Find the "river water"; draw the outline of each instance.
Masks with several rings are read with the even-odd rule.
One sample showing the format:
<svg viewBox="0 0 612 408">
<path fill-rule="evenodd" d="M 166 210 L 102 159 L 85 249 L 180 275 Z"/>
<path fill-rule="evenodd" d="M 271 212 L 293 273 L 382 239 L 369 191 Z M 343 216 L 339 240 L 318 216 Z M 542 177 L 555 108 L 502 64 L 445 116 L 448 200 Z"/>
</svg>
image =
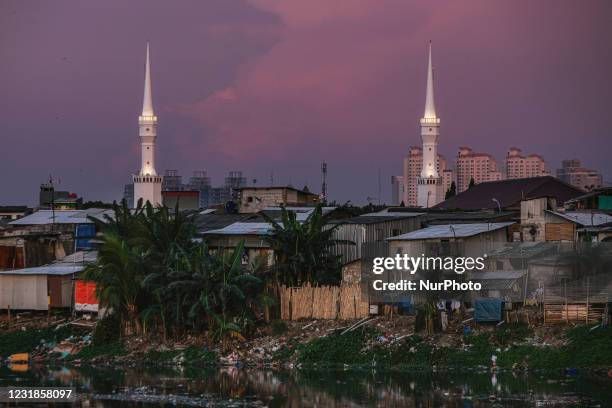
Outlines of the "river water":
<svg viewBox="0 0 612 408">
<path fill-rule="evenodd" d="M 225 407 L 463 407 L 612 407 L 612 380 L 605 375 L 582 372 L 537 372 L 525 373 L 473 371 L 468 370 L 437 372 L 362 370 L 285 370 L 227 369 L 201 370 L 184 369 L 126 370 L 37 366 L 31 366 L 25 371 L 12 370 L 7 367 L 0 367 L 0 387 L 13 386 L 59 386 L 75 388 L 80 400 L 72 404 L 56 404 L 52 406 L 116 407 L 216 406 Z"/>
</svg>

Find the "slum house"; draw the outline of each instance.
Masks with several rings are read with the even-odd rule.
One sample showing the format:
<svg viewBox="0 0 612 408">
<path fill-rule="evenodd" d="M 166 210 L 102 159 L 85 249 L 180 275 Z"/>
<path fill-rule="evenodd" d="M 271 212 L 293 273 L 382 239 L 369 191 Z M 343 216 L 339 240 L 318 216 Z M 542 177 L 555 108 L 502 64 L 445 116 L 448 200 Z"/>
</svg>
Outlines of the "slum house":
<svg viewBox="0 0 612 408">
<path fill-rule="evenodd" d="M 335 228 L 333 238 L 339 242 L 332 248 L 332 253 L 341 257 L 343 282 L 354 283 L 361 281 L 362 259 L 365 251 L 367 258 L 372 258 L 377 253 L 386 252 L 387 244 L 386 239 L 395 236 L 407 233 L 421 228 L 423 213 L 410 212 L 402 213 L 392 213 L 381 211 L 348 218 L 334 220 L 328 225 Z"/>
<path fill-rule="evenodd" d="M 612 211 L 612 187 L 604 187 L 595 189 L 585 194 L 569 200 L 564 203 L 565 210 L 591 210 Z"/>
<path fill-rule="evenodd" d="M 575 280 L 565 280 L 561 283 L 545 285 L 542 289 L 544 324 L 549 325 L 574 323 L 583 324 L 591 324 L 595 323 L 606 324 L 609 319 L 612 284 L 609 273 L 592 276 L 583 276 Z"/>
<path fill-rule="evenodd" d="M 472 282 L 481 284 L 481 290 L 477 291 L 473 291 L 469 293 L 471 301 L 474 302 L 479 298 L 490 298 L 501 299 L 507 304 L 520 303 L 524 303 L 526 293 L 525 290 L 527 283 L 527 273 L 523 270 L 511 270 L 507 271 L 495 271 L 475 272 L 469 273 L 469 278 Z"/>
<path fill-rule="evenodd" d="M 596 210 L 572 211 L 558 208 L 556 201 L 553 197 L 543 197 L 521 201 L 521 238 L 525 241 L 557 241 L 574 242 L 587 240 L 597 242 L 604 240 L 608 236 L 605 229 L 605 225 L 612 222 L 612 215 Z"/>
<path fill-rule="evenodd" d="M 496 223 L 454 224 L 432 226 L 387 239 L 389 246 L 387 256 L 406 255 L 417 258 L 422 257 L 470 257 L 475 258 L 484 257 L 491 251 L 501 246 L 508 241 L 509 227 L 514 223 L 510 222 Z M 385 278 L 388 282 L 403 280 L 427 279 L 431 271 L 419 271 L 413 275 L 405 271 L 393 270 L 386 272 Z M 461 275 L 452 271 L 442 273 L 442 279 L 461 279 Z M 412 299 L 413 304 L 425 301 L 425 293 L 419 292 Z M 464 294 L 455 295 L 454 298 L 464 298 Z M 363 269 L 369 271 L 373 268 Z"/>
<path fill-rule="evenodd" d="M 244 241 L 243 264 L 248 265 L 259 257 L 263 257 L 266 265 L 271 265 L 274 259 L 273 252 L 266 240 L 273 232 L 273 227 L 259 214 L 250 214 L 208 214 L 195 218 L 198 230 L 198 235 L 206 241 L 211 249 L 234 249 L 240 242 Z M 288 207 L 285 209 L 295 213 L 297 222 L 305 222 L 313 212 L 316 207 Z M 281 216 L 282 210 L 278 207 L 266 207 L 261 212 L 278 222 L 282 224 Z M 322 207 L 322 213 L 326 215 L 332 214 L 337 211 L 337 207 Z M 346 216 L 344 212 L 338 212 L 338 217 Z"/>
<path fill-rule="evenodd" d="M 509 221 L 518 222 L 519 218 L 519 211 L 498 211 L 497 209 L 483 210 L 471 210 L 467 211 L 461 210 L 453 210 L 429 208 L 393 207 L 389 207 L 379 213 L 399 214 L 408 213 L 418 213 L 423 214 L 422 222 L 423 226 L 457 224 L 460 223 L 486 223 L 509 222 Z"/>
<path fill-rule="evenodd" d="M 555 234 L 551 233 L 546 236 L 548 240 L 558 240 L 562 238 L 576 242 L 608 242 L 612 239 L 612 235 L 609 228 L 612 223 L 612 215 L 606 213 L 591 211 L 566 211 L 562 212 L 546 210 L 546 218 L 551 221 L 546 224 L 547 232 L 551 225 L 558 225 L 559 234 L 555 232 L 558 230 L 552 230 Z"/>
<path fill-rule="evenodd" d="M 87 263 L 95 261 L 96 253 L 92 251 L 79 251 L 66 257 L 61 261 L 42 266 L 4 271 L 0 271 L 0 309 L 19 310 L 49 310 L 49 308 L 71 308 L 73 304 L 76 275 L 82 271 Z"/>
<path fill-rule="evenodd" d="M 438 204 L 433 208 L 452 210 L 482 210 L 513 211 L 518 212 L 521 208 L 521 201 L 528 199 L 542 197 L 553 197 L 557 203 L 562 203 L 585 194 L 583 191 L 552 176 L 538 177 L 495 181 L 479 183 L 464 191 Z"/>
<path fill-rule="evenodd" d="M 6 220 L 10 221 L 15 220 L 21 218 L 26 215 L 31 214 L 32 210 L 26 206 L 0 206 L 0 220 Z"/>
<path fill-rule="evenodd" d="M 0 269 L 11 269 L 35 267 L 48 264 L 76 251 L 83 249 L 90 249 L 96 232 L 94 223 L 91 218 L 103 220 L 106 214 L 112 214 L 112 210 L 100 209 L 89 209 L 85 210 L 40 210 L 9 223 L 9 227 L 0 233 Z"/>
<path fill-rule="evenodd" d="M 320 199 L 319 195 L 311 193 L 306 187 L 300 190 L 290 186 L 266 187 L 243 187 L 238 190 L 239 212 L 244 213 L 256 213 L 268 207 L 278 207 L 282 206 L 289 207 L 314 207 L 320 203 Z"/>
<path fill-rule="evenodd" d="M 261 259 L 264 265 L 269 266 L 274 263 L 273 252 L 266 239 L 273 234 L 273 229 L 272 225 L 266 222 L 236 222 L 219 229 L 204 231 L 200 234 L 207 242 L 211 250 L 228 250 L 233 251 L 241 242 L 245 242 L 242 257 L 242 265 L 250 265 L 258 259 Z"/>
</svg>

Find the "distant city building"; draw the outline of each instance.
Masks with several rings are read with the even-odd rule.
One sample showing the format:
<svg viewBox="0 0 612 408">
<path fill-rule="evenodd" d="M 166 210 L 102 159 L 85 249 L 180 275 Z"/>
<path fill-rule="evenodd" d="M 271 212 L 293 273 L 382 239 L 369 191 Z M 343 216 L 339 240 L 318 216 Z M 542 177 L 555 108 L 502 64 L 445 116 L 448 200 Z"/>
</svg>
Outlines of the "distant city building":
<svg viewBox="0 0 612 408">
<path fill-rule="evenodd" d="M 124 186 L 123 200 L 125 200 L 128 207 L 130 208 L 134 208 L 134 185 L 133 183 L 129 183 Z"/>
<path fill-rule="evenodd" d="M 210 191 L 211 187 L 211 181 L 209 176 L 208 178 L 206 171 L 194 171 L 192 176 L 189 178 L 188 189 L 194 191 L 199 191 L 200 208 L 203 208 L 209 206 Z"/>
<path fill-rule="evenodd" d="M 153 110 L 149 50 L 149 46 L 147 43 L 145 71 L 145 79 L 143 103 L 143 108 L 138 120 L 141 149 L 141 168 L 139 173 L 133 176 L 134 190 L 134 204 L 137 204 L 141 198 L 144 203 L 149 202 L 154 206 L 162 204 L 162 177 L 157 174 L 155 167 L 155 154 L 157 127 L 157 118 Z"/>
<path fill-rule="evenodd" d="M 40 185 L 39 196 L 39 209 L 78 209 L 82 203 L 82 199 L 77 194 L 66 191 L 61 191 L 55 190 L 54 184 L 50 182 L 48 183 L 44 183 Z"/>
<path fill-rule="evenodd" d="M 239 196 L 239 190 L 247 185 L 246 179 L 241 171 L 230 171 L 228 177 L 225 178 L 225 186 L 227 190 L 228 196 L 227 201 L 237 201 Z"/>
<path fill-rule="evenodd" d="M 320 201 L 320 196 L 307 191 L 301 190 L 288 186 L 282 186 L 278 187 L 245 187 L 237 190 L 240 205 L 239 209 L 240 213 L 256 213 L 268 207 L 277 207 L 282 205 L 286 206 L 303 207 L 316 206 Z"/>
<path fill-rule="evenodd" d="M 200 207 L 200 202 L 199 191 L 187 191 L 185 190 L 171 191 L 162 191 L 162 195 L 163 205 L 171 209 L 173 209 L 178 205 L 179 210 L 198 210 Z"/>
<path fill-rule="evenodd" d="M 562 168 L 557 169 L 557 177 L 563 181 L 586 191 L 591 191 L 591 190 L 603 187 L 603 176 L 597 171 L 581 167 L 581 162 L 577 159 L 562 160 Z"/>
<path fill-rule="evenodd" d="M 404 176 L 392 176 L 391 178 L 392 200 L 391 205 L 396 205 L 394 206 L 400 205 L 403 200 L 404 194 Z"/>
<path fill-rule="evenodd" d="M 406 206 L 413 207 L 417 207 L 417 178 L 420 176 L 423 165 L 423 149 L 418 146 L 411 146 L 408 153 L 403 162 L 403 175 L 402 200 Z M 447 189 L 448 189 L 453 179 L 453 173 L 451 169 L 446 169 L 447 165 L 444 156 L 437 154 L 436 167 L 439 174 L 443 174 L 442 181 L 442 189 L 448 183 Z"/>
<path fill-rule="evenodd" d="M 456 160 L 456 179 L 457 193 L 467 190 L 472 179 L 476 183 L 492 181 L 497 181 L 502 179 L 502 174 L 498 170 L 496 161 L 492 155 L 485 153 L 477 153 L 468 147 L 460 147 L 458 153 Z"/>
<path fill-rule="evenodd" d="M 442 175 L 442 179 L 443 189 L 446 196 L 446 192 L 450 189 L 452 184 L 455 180 L 455 175 L 453 170 L 449 168 L 447 168 L 441 170 Z"/>
<path fill-rule="evenodd" d="M 176 191 L 183 190 L 182 176 L 179 175 L 178 170 L 165 170 L 162 183 L 162 191 Z"/>
<path fill-rule="evenodd" d="M 537 154 L 531 154 L 527 156 L 523 156 L 520 149 L 513 147 L 508 151 L 505 161 L 506 169 L 506 179 L 512 179 L 537 177 L 550 175 L 543 157 Z"/>
</svg>

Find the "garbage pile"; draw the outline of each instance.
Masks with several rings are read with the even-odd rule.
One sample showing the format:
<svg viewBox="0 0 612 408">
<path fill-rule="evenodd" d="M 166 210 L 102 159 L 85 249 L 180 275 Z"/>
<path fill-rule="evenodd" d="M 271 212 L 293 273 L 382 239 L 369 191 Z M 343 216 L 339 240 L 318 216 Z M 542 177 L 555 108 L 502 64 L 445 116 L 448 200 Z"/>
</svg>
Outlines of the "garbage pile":
<svg viewBox="0 0 612 408">
<path fill-rule="evenodd" d="M 65 339 L 59 342 L 42 340 L 38 346 L 31 351 L 31 358 L 35 361 L 41 361 L 51 359 L 65 359 L 71 355 L 77 354 L 82 348 L 91 344 L 91 337 L 90 333 L 85 335 L 72 335 Z"/>
</svg>

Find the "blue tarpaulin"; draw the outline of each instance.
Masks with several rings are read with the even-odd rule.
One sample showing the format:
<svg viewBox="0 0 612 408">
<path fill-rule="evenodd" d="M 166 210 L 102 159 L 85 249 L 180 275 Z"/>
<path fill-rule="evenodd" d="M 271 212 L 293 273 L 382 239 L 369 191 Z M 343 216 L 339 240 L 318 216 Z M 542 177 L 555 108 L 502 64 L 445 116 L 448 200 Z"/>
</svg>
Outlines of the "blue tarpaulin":
<svg viewBox="0 0 612 408">
<path fill-rule="evenodd" d="M 474 318 L 476 322 L 497 322 L 502 320 L 503 301 L 501 299 L 491 298 L 477 298 L 474 303 Z"/>
</svg>

